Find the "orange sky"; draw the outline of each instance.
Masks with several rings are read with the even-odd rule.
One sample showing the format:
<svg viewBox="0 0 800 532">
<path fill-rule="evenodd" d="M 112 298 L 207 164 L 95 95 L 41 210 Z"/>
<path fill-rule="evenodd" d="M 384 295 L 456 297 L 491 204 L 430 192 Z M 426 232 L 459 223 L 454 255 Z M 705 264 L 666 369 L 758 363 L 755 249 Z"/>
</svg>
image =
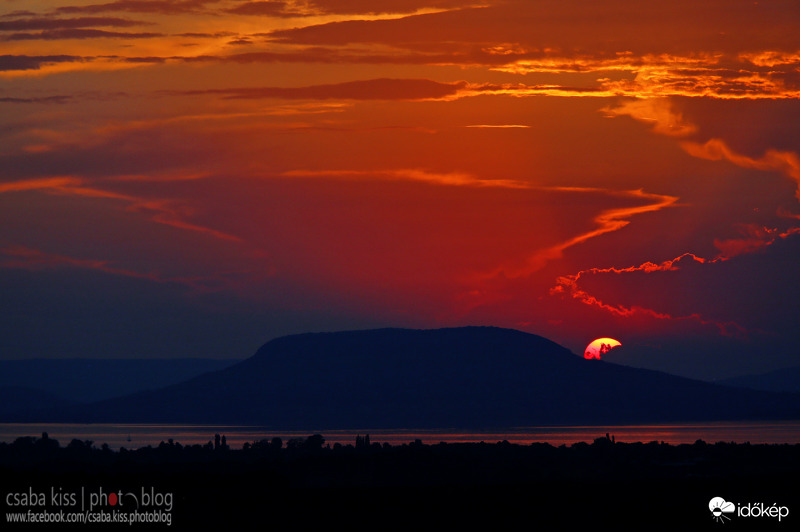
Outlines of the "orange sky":
<svg viewBox="0 0 800 532">
<path fill-rule="evenodd" d="M 393 0 L 378 3 L 363 0 L 298 2 L 221 0 L 7 1 L 0 2 L 0 248 L 4 358 L 102 356 L 189 356 L 244 357 L 273 336 L 297 332 L 390 326 L 425 328 L 473 324 L 513 327 L 548 337 L 580 354 L 592 338 L 611 335 L 624 343 L 608 359 L 707 379 L 798 364 L 794 336 L 798 329 L 800 194 L 800 7 L 795 1 L 632 2 Z"/>
</svg>

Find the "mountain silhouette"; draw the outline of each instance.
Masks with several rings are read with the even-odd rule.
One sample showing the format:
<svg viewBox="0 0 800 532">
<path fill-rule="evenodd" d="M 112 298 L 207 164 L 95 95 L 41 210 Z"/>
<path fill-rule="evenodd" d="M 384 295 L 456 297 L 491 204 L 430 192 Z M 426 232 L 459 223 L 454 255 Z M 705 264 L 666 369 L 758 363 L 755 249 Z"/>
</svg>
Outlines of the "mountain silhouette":
<svg viewBox="0 0 800 532">
<path fill-rule="evenodd" d="M 27 412 L 73 404 L 74 402 L 43 390 L 26 386 L 6 385 L 0 387 L 0 418 L 10 415 L 19 415 Z"/>
<path fill-rule="evenodd" d="M 248 359 L 225 369 L 210 372 L 168 387 L 84 405 L 40 412 L 37 421 L 251 424 L 286 429 L 385 428 L 476 428 L 566 424 L 611 424 L 705 420 L 800 418 L 800 396 L 731 388 L 649 370 L 627 367 L 596 360 L 585 360 L 548 339 L 519 331 L 492 327 L 465 327 L 430 330 L 389 329 L 292 335 L 270 341 Z"/>
<path fill-rule="evenodd" d="M 716 382 L 720 384 L 757 390 L 781 392 L 789 392 L 800 393 L 800 366 L 792 366 L 794 367 L 783 368 L 765 373 L 741 376 L 724 379 Z"/>
<path fill-rule="evenodd" d="M 92 402 L 146 390 L 152 390 L 184 381 L 195 376 L 232 365 L 239 360 L 205 359 L 200 358 L 186 359 L 38 359 L 0 360 L 0 388 L 8 386 L 34 388 L 44 395 L 52 394 L 69 402 Z"/>
</svg>

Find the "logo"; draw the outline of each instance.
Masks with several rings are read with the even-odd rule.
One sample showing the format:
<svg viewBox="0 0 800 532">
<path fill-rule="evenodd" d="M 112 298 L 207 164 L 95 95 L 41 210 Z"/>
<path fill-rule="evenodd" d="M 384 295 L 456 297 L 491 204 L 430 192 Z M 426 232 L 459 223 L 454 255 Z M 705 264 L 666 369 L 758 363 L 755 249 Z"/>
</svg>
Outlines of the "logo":
<svg viewBox="0 0 800 532">
<path fill-rule="evenodd" d="M 25 490 L 6 493 L 4 501 L 11 511 L 6 513 L 6 522 L 113 523 L 164 523 L 169 526 L 172 522 L 173 492 L 158 492 L 155 487 L 141 487 L 141 491 L 109 491 L 100 486 L 96 489 L 81 487 L 77 490 L 66 490 L 62 487 L 51 486 L 49 491 L 37 490 L 32 485 Z"/>
<path fill-rule="evenodd" d="M 724 522 L 731 519 L 727 514 L 733 513 L 736 511 L 736 507 L 734 503 L 725 501 L 722 497 L 714 497 L 709 502 L 709 508 L 715 521 Z"/>
<path fill-rule="evenodd" d="M 727 501 L 721 497 L 714 497 L 709 502 L 708 506 L 714 520 L 723 523 L 730 521 L 732 516 L 743 518 L 777 518 L 778 522 L 790 515 L 788 506 L 780 506 L 776 503 L 771 505 L 761 502 L 739 503 L 738 506 L 732 502 Z"/>
</svg>

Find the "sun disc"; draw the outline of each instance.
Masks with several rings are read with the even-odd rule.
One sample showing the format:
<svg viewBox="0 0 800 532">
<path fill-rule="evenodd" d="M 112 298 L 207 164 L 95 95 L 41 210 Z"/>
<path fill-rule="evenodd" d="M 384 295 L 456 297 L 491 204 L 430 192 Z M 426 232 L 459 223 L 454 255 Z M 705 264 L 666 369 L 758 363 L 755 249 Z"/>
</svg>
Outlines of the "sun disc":
<svg viewBox="0 0 800 532">
<path fill-rule="evenodd" d="M 603 355 L 615 347 L 622 345 L 618 340 L 607 337 L 603 337 L 594 340 L 587 346 L 584 352 L 584 359 L 601 359 L 601 355 Z"/>
</svg>

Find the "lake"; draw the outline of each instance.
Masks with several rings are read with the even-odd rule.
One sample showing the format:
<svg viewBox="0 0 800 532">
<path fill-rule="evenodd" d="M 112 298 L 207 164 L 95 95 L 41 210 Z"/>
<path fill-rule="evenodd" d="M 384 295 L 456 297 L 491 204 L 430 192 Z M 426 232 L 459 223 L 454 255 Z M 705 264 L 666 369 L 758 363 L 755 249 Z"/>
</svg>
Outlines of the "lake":
<svg viewBox="0 0 800 532">
<path fill-rule="evenodd" d="M 213 440 L 215 434 L 225 435 L 230 446 L 236 449 L 241 448 L 244 443 L 279 437 L 286 441 L 292 438 L 304 438 L 315 433 L 323 434 L 327 443 L 353 444 L 357 435 L 369 434 L 371 442 L 388 443 L 398 445 L 418 439 L 427 444 L 483 441 L 490 443 L 506 440 L 512 443 L 527 444 L 534 442 L 545 442 L 555 446 L 580 442 L 589 442 L 608 433 L 613 434 L 618 442 L 637 442 L 662 441 L 670 444 L 693 443 L 699 438 L 711 444 L 719 441 L 742 443 L 800 443 L 800 421 L 756 421 L 742 422 L 684 423 L 643 425 L 517 427 L 504 429 L 478 430 L 437 429 L 353 430 L 332 430 L 312 429 L 301 431 L 279 430 L 256 426 L 187 425 L 145 424 L 0 424 L 0 441 L 12 443 L 17 437 L 38 436 L 45 432 L 65 447 L 72 439 L 91 440 L 97 446 L 107 443 L 113 450 L 122 447 L 131 449 L 153 445 L 171 439 L 182 444 L 204 444 Z"/>
</svg>

